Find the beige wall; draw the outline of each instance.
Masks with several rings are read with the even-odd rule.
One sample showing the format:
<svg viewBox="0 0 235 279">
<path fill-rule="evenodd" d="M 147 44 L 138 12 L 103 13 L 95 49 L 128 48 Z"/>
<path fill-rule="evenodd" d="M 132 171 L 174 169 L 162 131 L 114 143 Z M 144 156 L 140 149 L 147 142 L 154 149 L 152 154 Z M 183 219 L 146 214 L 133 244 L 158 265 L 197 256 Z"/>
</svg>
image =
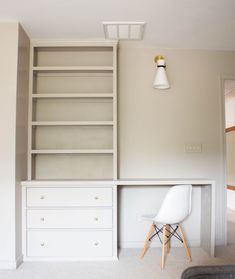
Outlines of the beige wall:
<svg viewBox="0 0 235 279">
<path fill-rule="evenodd" d="M 225 195 L 223 177 L 223 122 L 221 77 L 225 75 L 235 75 L 235 52 L 188 50 L 182 50 L 147 48 L 136 48 L 131 45 L 121 45 L 119 51 L 119 170 L 120 178 L 208 178 L 216 180 L 216 228 L 217 244 L 223 243 L 225 239 Z M 122 242 L 129 243 L 134 238 L 136 242 L 144 240 L 143 224 L 137 220 L 140 213 L 148 213 L 149 209 L 157 208 L 161 202 L 162 196 L 156 193 L 156 189 L 145 191 L 139 188 L 134 191 L 129 188 L 124 188 L 120 194 L 122 198 L 120 202 L 123 209 L 121 214 L 127 216 L 129 220 L 135 220 L 130 223 L 121 221 L 120 237 Z M 162 91 L 153 89 L 152 85 L 155 71 L 154 58 L 158 53 L 166 56 L 167 70 L 171 86 L 170 90 Z M 186 143 L 202 143 L 202 153 L 186 153 L 184 148 Z M 196 243 L 200 235 L 195 235 L 193 226 L 187 228 L 190 239 Z M 193 202 L 197 206 L 200 201 L 199 197 Z M 155 201 L 151 196 L 155 195 Z M 132 231 L 132 237 L 128 232 Z M 189 219 L 190 224 L 193 219 Z M 145 228 L 146 234 L 147 224 Z"/>
<path fill-rule="evenodd" d="M 22 187 L 20 182 L 27 179 L 27 146 L 28 124 L 28 96 L 29 88 L 28 90 L 29 82 L 29 54 L 30 42 L 28 37 L 21 26 L 19 26 L 18 43 L 18 61 L 17 84 L 17 89 L 16 116 L 16 155 L 15 153 L 16 159 L 15 163 L 16 165 L 15 175 L 16 183 L 16 255 L 17 259 L 21 254 L 22 252 L 21 245 L 21 223 L 21 191 Z"/>
<path fill-rule="evenodd" d="M 17 65 L 18 26 L 16 23 L 6 24 L 1 23 L 0 28 L 1 43 L 0 46 L 0 59 L 1 63 L 0 72 L 0 89 L 1 98 L 0 107 L 1 137 L 0 152 L 1 156 L 0 165 L 0 205 L 1 219 L 0 242 L 1 251 L 0 252 L 0 261 L 15 261 L 15 190 L 15 126 L 16 112 L 15 108 L 16 104 L 16 87 Z"/>
<path fill-rule="evenodd" d="M 217 244 L 223 243 L 225 239 L 225 195 L 223 177 L 223 120 L 221 82 L 221 75 L 235 76 L 235 52 L 183 50 L 175 50 L 151 48 L 136 48 L 132 45 L 121 45 L 119 51 L 119 178 L 210 178 L 216 180 L 216 226 Z M 0 205 L 1 219 L 0 242 L 0 268 L 1 261 L 13 263 L 20 252 L 20 241 L 20 191 L 19 180 L 25 179 L 26 141 L 26 114 L 27 100 L 26 96 L 28 73 L 27 54 L 28 42 L 27 37 L 19 27 L 17 23 L 12 24 L 0 24 L 1 43 L 0 48 L 0 92 L 2 101 L 0 105 L 0 118 L 2 133 L 0 148 L 1 153 L 0 168 Z M 146 233 L 147 225 L 140 222 L 139 215 L 155 210 L 159 207 L 166 190 L 161 188 L 123 187 L 120 191 L 120 238 L 122 243 L 127 246 L 141 246 Z M 166 56 L 168 74 L 172 89 L 165 91 L 159 91 L 152 88 L 152 84 L 155 70 L 153 59 L 156 54 L 162 54 Z M 200 189 L 195 189 L 193 201 L 194 208 L 191 216 L 186 225 L 186 230 L 191 242 L 197 243 L 200 239 L 199 232 L 200 204 Z M 185 153 L 184 147 L 186 143 L 202 143 L 202 153 L 192 154 Z M 17 226 L 14 222 L 17 214 Z M 21 45 L 18 50 L 18 39 Z M 17 63 L 19 72 L 17 73 Z"/>
<path fill-rule="evenodd" d="M 14 268 L 16 264 L 16 260 L 19 255 L 19 240 L 19 232 L 20 228 L 16 224 L 16 215 L 19 223 L 20 193 L 19 188 L 16 189 L 16 179 L 25 178 L 25 169 L 26 167 L 24 159 L 20 161 L 19 157 L 24 157 L 23 153 L 25 142 L 22 146 L 23 149 L 19 148 L 24 138 L 25 129 L 21 130 L 20 127 L 26 125 L 23 124 L 25 117 L 18 106 L 18 102 L 24 105 L 25 100 L 22 96 L 26 94 L 25 89 L 27 89 L 25 83 L 27 80 L 22 72 L 27 74 L 26 65 L 27 61 L 23 57 L 24 55 L 21 48 L 22 44 L 23 35 L 18 23 L 0 23 L 0 36 L 1 40 L 0 49 L 0 92 L 1 96 L 0 109 L 1 142 L 0 147 L 0 217 L 1 221 L 0 238 L 0 268 Z M 20 47 L 18 51 L 18 40 L 20 40 Z M 26 109 L 25 104 L 21 109 Z"/>
</svg>

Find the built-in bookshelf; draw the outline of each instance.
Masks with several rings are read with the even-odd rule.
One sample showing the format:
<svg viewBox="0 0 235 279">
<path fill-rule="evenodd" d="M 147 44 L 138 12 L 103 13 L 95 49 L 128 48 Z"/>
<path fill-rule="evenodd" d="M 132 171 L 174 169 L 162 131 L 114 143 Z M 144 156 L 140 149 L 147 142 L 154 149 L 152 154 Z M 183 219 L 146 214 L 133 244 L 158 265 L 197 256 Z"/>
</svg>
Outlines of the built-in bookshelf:
<svg viewBox="0 0 235 279">
<path fill-rule="evenodd" d="M 33 41 L 31 48 L 30 98 L 29 113 L 28 176 L 28 180 L 41 179 L 83 179 L 88 180 L 99 179 L 117 179 L 117 61 L 117 42 L 51 42 Z"/>
</svg>

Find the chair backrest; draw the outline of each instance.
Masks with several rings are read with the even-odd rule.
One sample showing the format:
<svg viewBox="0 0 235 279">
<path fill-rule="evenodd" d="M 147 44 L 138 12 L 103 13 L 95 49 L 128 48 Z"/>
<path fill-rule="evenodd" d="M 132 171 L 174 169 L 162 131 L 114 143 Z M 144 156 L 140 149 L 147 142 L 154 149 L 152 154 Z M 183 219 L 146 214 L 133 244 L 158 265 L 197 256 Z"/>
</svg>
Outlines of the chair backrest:
<svg viewBox="0 0 235 279">
<path fill-rule="evenodd" d="M 174 186 L 168 191 L 166 196 L 163 201 L 160 209 L 158 213 L 154 218 L 155 222 L 163 224 L 175 224 L 180 223 L 190 214 L 191 210 L 191 201 L 192 185 L 176 185 L 178 186 Z"/>
</svg>

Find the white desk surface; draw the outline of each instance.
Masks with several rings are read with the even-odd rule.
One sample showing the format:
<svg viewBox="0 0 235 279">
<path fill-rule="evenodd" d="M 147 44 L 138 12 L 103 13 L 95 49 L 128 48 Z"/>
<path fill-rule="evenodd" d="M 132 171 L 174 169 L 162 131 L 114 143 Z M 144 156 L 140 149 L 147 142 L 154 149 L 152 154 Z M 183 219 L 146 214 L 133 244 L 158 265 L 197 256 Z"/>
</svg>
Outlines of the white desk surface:
<svg viewBox="0 0 235 279">
<path fill-rule="evenodd" d="M 196 186 L 197 185 L 210 185 L 215 184 L 215 181 L 210 179 L 202 179 L 204 178 L 198 179 L 187 178 L 177 179 L 163 179 L 157 178 L 155 179 L 129 179 L 107 180 L 33 180 L 23 181 L 21 185 L 25 186 L 70 186 L 101 185 L 106 185 L 129 186 L 160 185 L 158 186 L 168 185 L 191 184 Z"/>
<path fill-rule="evenodd" d="M 116 181 L 117 185 L 174 185 L 185 184 L 200 185 L 204 185 L 213 184 L 215 181 L 207 179 L 185 179 L 181 178 L 183 179 L 121 179 Z"/>
</svg>

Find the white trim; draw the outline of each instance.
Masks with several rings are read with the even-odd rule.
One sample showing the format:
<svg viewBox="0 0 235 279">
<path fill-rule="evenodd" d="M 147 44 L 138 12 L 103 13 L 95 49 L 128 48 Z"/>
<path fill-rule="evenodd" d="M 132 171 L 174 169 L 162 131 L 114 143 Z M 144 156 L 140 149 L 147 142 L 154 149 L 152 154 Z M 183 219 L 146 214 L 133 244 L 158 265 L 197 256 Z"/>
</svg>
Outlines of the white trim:
<svg viewBox="0 0 235 279">
<path fill-rule="evenodd" d="M 224 83 L 227 78 L 222 76 L 220 80 L 221 84 L 221 93 L 220 97 L 221 101 L 221 113 L 222 119 L 221 117 L 221 122 L 222 136 L 221 134 L 222 140 L 222 166 L 221 165 L 222 171 L 222 182 L 224 185 L 224 198 L 221 205 L 222 215 L 223 216 L 221 222 L 223 227 L 221 244 L 223 245 L 227 245 L 227 211 L 227 193 L 226 195 L 227 187 L 227 166 L 226 161 L 227 163 L 226 146 L 226 135 L 224 131 L 226 127 L 225 120 L 225 102 L 224 87 Z M 216 240 L 217 245 L 218 244 L 218 240 Z"/>
<path fill-rule="evenodd" d="M 116 257 L 24 257 L 24 262 L 59 262 L 64 261 L 68 262 L 87 261 L 116 261 L 119 259 Z"/>
<path fill-rule="evenodd" d="M 61 187 L 68 186 L 97 186 L 101 185 L 106 186 L 106 185 L 110 186 L 114 185 L 121 186 L 141 186 L 145 185 L 152 186 L 158 185 L 167 186 L 185 184 L 189 184 L 202 186 L 210 184 L 214 184 L 215 182 L 214 180 L 204 179 L 174 179 L 168 180 L 170 179 L 130 179 L 126 180 L 33 180 L 23 181 L 20 183 L 24 186 L 31 186 L 29 187 L 39 186 L 43 187 L 44 186 L 54 186 L 58 187 L 63 186 Z"/>
<path fill-rule="evenodd" d="M 233 75 L 221 75 L 220 79 L 221 89 L 220 100 L 221 98 L 221 116 L 222 114 L 221 122 L 222 136 L 221 134 L 223 147 L 222 148 L 222 177 L 222 182 L 224 185 L 224 197 L 221 210 L 223 210 L 222 214 L 223 218 L 222 222 L 221 222 L 224 229 L 223 232 L 222 239 L 216 239 L 216 244 L 219 245 L 227 245 L 227 194 L 227 166 L 226 161 L 227 163 L 226 148 L 226 133 L 224 133 L 225 127 L 226 129 L 225 116 L 225 90 L 224 86 L 225 80 L 235 80 L 235 76 Z"/>
<path fill-rule="evenodd" d="M 118 211 L 117 204 L 117 187 L 115 184 L 112 188 L 113 190 L 113 211 L 112 209 L 113 219 L 112 229 L 113 235 L 112 233 L 113 240 L 112 238 L 113 244 L 112 250 L 113 254 L 113 258 L 118 259 L 118 240 L 117 234 L 118 230 L 117 216 L 118 214 L 117 209 Z"/>
<path fill-rule="evenodd" d="M 113 71 L 113 67 L 111 66 L 33 66 L 32 68 L 32 72 L 33 71 L 41 72 L 39 71 L 46 72 L 57 72 L 62 71 L 60 72 L 67 71 L 102 71 L 100 72 L 107 71 Z"/>
<path fill-rule="evenodd" d="M 31 154 L 112 154 L 114 153 L 113 149 L 39 149 L 32 149 L 31 152 Z"/>
<path fill-rule="evenodd" d="M 0 261 L 0 270 L 13 270 L 17 269 L 17 268 L 23 261 L 23 256 L 24 255 L 20 254 L 15 261 Z"/>
<path fill-rule="evenodd" d="M 33 93 L 32 96 L 32 98 L 40 98 L 44 99 L 53 98 L 57 99 L 58 98 L 66 98 L 64 99 L 73 98 L 114 98 L 113 93 Z"/>
<path fill-rule="evenodd" d="M 50 39 L 52 40 L 46 39 L 35 38 L 30 40 L 32 46 L 35 47 L 65 47 L 63 46 L 72 47 L 112 47 L 117 45 L 119 41 L 115 40 L 94 40 L 90 41 L 84 40 L 72 40 L 64 39 L 58 40 Z"/>
<path fill-rule="evenodd" d="M 34 53 L 34 49 L 31 43 L 30 45 L 30 49 L 29 70 L 30 68 L 29 75 L 29 94 L 28 111 L 28 138 L 27 157 L 27 177 L 29 180 L 32 179 L 33 175 L 32 174 L 33 167 L 32 166 L 32 157 L 31 153 L 32 143 L 32 134 L 31 129 L 32 113 L 33 100 L 31 96 L 32 96 L 33 92 L 33 71 L 31 71 L 32 67 L 33 67 Z"/>
<path fill-rule="evenodd" d="M 117 184 L 115 181 L 111 180 L 96 180 L 92 181 L 82 180 L 77 181 L 69 180 L 62 180 L 58 181 L 50 180 L 45 181 L 45 180 L 31 180 L 27 181 L 22 181 L 21 184 L 22 186 L 37 187 L 48 187 L 46 186 L 55 187 L 65 187 L 70 186 L 79 187 L 77 186 L 83 187 L 85 186 L 98 187 L 102 186 L 107 187 L 105 186 L 109 187 Z"/>
<path fill-rule="evenodd" d="M 116 180 L 117 180 L 118 176 L 118 158 L 117 160 L 118 152 L 117 146 L 118 142 L 117 137 L 118 137 L 117 124 L 117 116 L 118 118 L 117 112 L 118 114 L 117 107 L 117 47 L 114 47 L 113 50 L 113 151 L 114 149 L 113 158 L 113 179 Z"/>
<path fill-rule="evenodd" d="M 26 191 L 27 191 L 25 186 L 23 184 L 22 191 L 22 251 L 23 255 L 26 255 L 27 251 L 26 247 L 27 243 L 27 233 L 26 235 L 27 227 L 27 206 L 26 208 L 27 202 Z"/>
<path fill-rule="evenodd" d="M 224 244 L 224 239 L 220 238 L 221 239 L 216 239 L 216 247 L 219 246 L 224 246 L 228 244 Z"/>
<path fill-rule="evenodd" d="M 184 184 L 182 185 L 188 184 L 197 185 L 201 186 L 215 183 L 215 181 L 214 180 L 204 179 L 126 179 L 128 180 L 123 179 L 116 181 L 117 185 L 129 185 L 138 186 L 149 185 L 147 186 L 156 185 L 165 185 L 169 186 L 173 185 L 177 185 Z"/>
<path fill-rule="evenodd" d="M 97 126 L 113 126 L 114 124 L 114 122 L 112 121 L 32 121 L 31 124 L 33 126 Z"/>
</svg>

